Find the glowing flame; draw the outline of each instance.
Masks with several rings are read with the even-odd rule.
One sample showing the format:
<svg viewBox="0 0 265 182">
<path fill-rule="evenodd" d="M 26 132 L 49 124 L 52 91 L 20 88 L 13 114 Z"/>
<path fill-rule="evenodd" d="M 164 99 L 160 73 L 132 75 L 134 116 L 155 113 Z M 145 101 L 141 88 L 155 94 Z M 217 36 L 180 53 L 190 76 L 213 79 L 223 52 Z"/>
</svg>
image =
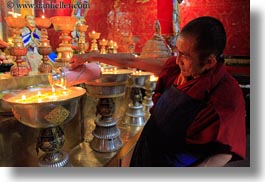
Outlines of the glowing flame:
<svg viewBox="0 0 265 182">
<path fill-rule="evenodd" d="M 150 76 L 150 81 L 157 81 L 158 79 L 159 78 L 153 75 Z"/>
<path fill-rule="evenodd" d="M 16 17 L 21 16 L 21 14 L 9 11 L 8 14 L 11 14 L 14 18 L 18 18 Z"/>
<path fill-rule="evenodd" d="M 134 71 L 133 71 L 132 75 L 141 75 L 142 73 L 142 71 L 141 70 L 137 71 L 138 70 Z"/>
<path fill-rule="evenodd" d="M 101 67 L 101 72 L 104 73 L 117 73 L 117 68 L 116 67 L 110 68 L 105 68 Z"/>
</svg>

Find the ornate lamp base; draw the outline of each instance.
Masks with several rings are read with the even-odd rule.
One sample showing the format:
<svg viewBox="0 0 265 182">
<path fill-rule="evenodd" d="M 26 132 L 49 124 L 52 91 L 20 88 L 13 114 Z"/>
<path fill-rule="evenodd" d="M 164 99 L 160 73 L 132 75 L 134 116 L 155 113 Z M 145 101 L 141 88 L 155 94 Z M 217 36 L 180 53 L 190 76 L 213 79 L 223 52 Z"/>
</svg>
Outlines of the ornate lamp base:
<svg viewBox="0 0 265 182">
<path fill-rule="evenodd" d="M 65 141 L 64 137 L 64 133 L 60 126 L 56 126 L 56 127 L 45 128 L 41 129 L 37 144 L 37 153 L 39 148 L 46 153 L 42 155 L 39 159 L 39 166 L 42 167 L 63 167 L 67 165 L 69 161 L 69 156 L 66 152 L 60 151 L 59 150 L 63 145 Z"/>
<path fill-rule="evenodd" d="M 128 105 L 127 111 L 125 117 L 125 124 L 127 124 L 133 126 L 143 126 L 145 123 L 145 115 L 143 111 L 143 106 L 141 103 L 142 98 L 141 89 L 140 87 L 131 87 L 130 96 L 132 102 Z M 137 78 L 136 76 L 135 78 Z"/>
<path fill-rule="evenodd" d="M 63 151 L 57 151 L 59 152 L 52 153 L 48 153 L 44 154 L 39 158 L 39 163 L 37 164 L 41 167 L 63 167 L 67 165 L 69 161 L 69 154 Z"/>
<path fill-rule="evenodd" d="M 117 151 L 122 145 L 122 141 L 120 137 L 120 131 L 116 126 L 117 121 L 113 120 L 109 122 L 101 121 L 95 121 L 96 125 L 96 127 L 94 131 L 93 130 L 93 135 L 94 137 L 90 144 L 92 148 L 96 151 L 101 152 L 110 152 Z"/>
<path fill-rule="evenodd" d="M 133 105 L 132 103 L 130 104 L 129 104 L 125 117 L 125 123 L 132 126 L 143 126 L 145 123 L 145 119 L 144 117 L 145 115 L 143 111 L 143 105 Z"/>
<path fill-rule="evenodd" d="M 152 100 L 152 96 L 153 94 L 152 90 L 147 90 L 146 92 L 146 96 L 144 98 L 142 102 L 143 108 L 143 112 L 145 113 L 145 117 L 147 121 L 148 120 L 150 116 L 150 112 L 149 112 L 152 107 L 154 104 Z"/>
<path fill-rule="evenodd" d="M 113 119 L 112 116 L 114 112 L 115 106 L 114 102 L 112 98 L 100 98 L 97 107 L 97 111 L 101 116 L 101 118 L 100 118 L 95 121 L 96 127 L 94 131 L 93 132 L 93 136 L 94 136 L 90 144 L 91 148 L 96 151 L 99 152 L 111 152 L 116 151 L 120 149 L 122 145 L 122 141 L 120 137 L 120 131 L 116 125 L 117 124 L 117 120 Z"/>
</svg>

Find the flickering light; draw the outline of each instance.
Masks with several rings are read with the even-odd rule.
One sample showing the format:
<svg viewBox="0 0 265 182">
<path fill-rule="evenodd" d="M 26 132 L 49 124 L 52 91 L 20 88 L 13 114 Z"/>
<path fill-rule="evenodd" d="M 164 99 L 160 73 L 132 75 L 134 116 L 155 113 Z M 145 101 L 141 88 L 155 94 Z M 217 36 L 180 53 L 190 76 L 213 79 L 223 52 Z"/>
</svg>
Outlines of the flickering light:
<svg viewBox="0 0 265 182">
<path fill-rule="evenodd" d="M 101 70 L 102 74 L 119 74 L 124 73 L 124 70 L 120 69 L 117 69 L 117 67 L 105 68 L 101 67 Z"/>
<path fill-rule="evenodd" d="M 41 92 L 39 90 L 37 96 L 40 97 L 41 97 Z"/>
<path fill-rule="evenodd" d="M 24 91 L 13 96 L 9 98 L 9 101 L 16 103 L 30 104 L 31 103 L 44 103 L 54 101 L 58 101 L 67 99 L 72 97 L 74 93 L 75 94 L 78 94 L 78 89 L 77 91 L 70 89 L 63 90 L 62 88 L 56 87 L 54 92 L 49 88 L 40 90 L 36 90 Z"/>
<path fill-rule="evenodd" d="M 8 14 L 10 14 L 15 18 L 17 18 L 17 16 L 21 16 L 21 14 L 9 11 Z"/>
<path fill-rule="evenodd" d="M 157 81 L 158 79 L 158 77 L 153 75 L 150 76 L 150 81 Z"/>
<path fill-rule="evenodd" d="M 64 96 L 68 95 L 68 92 L 66 91 L 61 92 L 64 94 L 62 95 L 66 95 Z"/>
<path fill-rule="evenodd" d="M 136 71 L 138 70 L 134 71 L 133 71 L 132 75 L 141 75 L 142 73 L 142 71 L 140 70 Z"/>
</svg>

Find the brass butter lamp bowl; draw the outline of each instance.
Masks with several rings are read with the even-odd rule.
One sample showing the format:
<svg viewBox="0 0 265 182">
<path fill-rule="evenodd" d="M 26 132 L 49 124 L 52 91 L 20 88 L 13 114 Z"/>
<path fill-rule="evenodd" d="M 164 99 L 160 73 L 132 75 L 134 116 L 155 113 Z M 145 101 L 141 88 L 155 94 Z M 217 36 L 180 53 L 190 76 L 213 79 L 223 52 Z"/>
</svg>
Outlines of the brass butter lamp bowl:
<svg viewBox="0 0 265 182">
<path fill-rule="evenodd" d="M 69 36 L 70 32 L 74 31 L 77 22 L 77 18 L 69 16 L 55 16 L 50 18 L 54 28 L 56 32 L 61 32 L 61 36 L 60 37 L 61 43 L 59 44 L 59 48 L 57 48 L 58 56 L 56 60 L 55 67 L 57 68 L 67 66 L 69 62 L 73 55 L 72 42 L 72 38 L 73 37 Z"/>
<path fill-rule="evenodd" d="M 30 70 L 28 66 L 24 60 L 23 61 L 22 56 L 24 56 L 27 54 L 27 50 L 24 46 L 24 44 L 22 40 L 20 29 L 24 28 L 26 24 L 25 19 L 21 17 L 13 16 L 6 16 L 5 19 L 8 26 L 14 30 L 13 46 L 10 49 L 10 53 L 11 55 L 16 57 L 15 61 L 17 65 L 13 65 L 10 70 L 10 74 L 13 76 L 19 77 L 22 76 L 26 76 L 29 74 Z"/>
<path fill-rule="evenodd" d="M 51 73 L 52 71 L 52 66 L 49 62 L 48 55 L 52 52 L 52 48 L 48 39 L 48 35 L 47 30 L 51 25 L 51 21 L 49 18 L 41 17 L 37 17 L 39 18 L 35 18 L 35 22 L 37 27 L 41 29 L 41 33 L 40 42 L 38 46 L 38 50 L 39 54 L 43 56 L 42 60 L 42 64 L 38 67 L 39 72 L 42 73 Z"/>
<path fill-rule="evenodd" d="M 82 23 L 78 23 L 76 27 L 77 31 L 80 33 L 78 41 L 78 48 L 79 54 L 82 54 L 86 53 L 86 52 L 88 48 L 88 43 L 86 41 L 85 32 L 87 31 L 88 25 L 86 25 Z"/>
<path fill-rule="evenodd" d="M 99 39 L 101 34 L 101 33 L 93 31 L 88 33 L 90 39 L 92 39 L 91 47 L 90 52 L 94 52 L 99 53 L 98 44 L 97 43 L 97 39 Z"/>
<path fill-rule="evenodd" d="M 65 140 L 63 131 L 59 125 L 64 124 L 72 120 L 76 114 L 78 110 L 78 106 L 81 96 L 85 94 L 86 90 L 80 87 L 73 87 L 66 89 L 60 88 L 56 88 L 54 92 L 50 86 L 45 88 L 33 88 L 10 93 L 5 95 L 2 97 L 3 101 L 9 104 L 16 119 L 23 124 L 30 127 L 40 129 L 40 132 L 37 143 L 37 147 L 41 149 L 44 153 L 39 159 L 39 166 L 44 167 L 62 167 L 67 165 L 69 161 L 69 154 L 59 149 L 63 146 Z"/>
<path fill-rule="evenodd" d="M 145 115 L 143 106 L 142 101 L 142 94 L 141 89 L 144 88 L 146 80 L 148 80 L 152 74 L 151 72 L 140 71 L 136 71 L 131 74 L 128 80 L 128 86 L 130 89 L 130 99 L 131 101 L 128 106 L 127 109 L 124 120 L 125 124 L 132 126 L 141 126 L 145 125 Z"/>
<path fill-rule="evenodd" d="M 128 78 L 132 71 L 125 69 L 120 69 L 112 68 L 108 69 L 102 70 L 102 74 L 100 78 L 91 82 L 87 82 L 86 85 L 87 94 L 99 98 L 98 103 L 96 109 L 96 115 L 98 114 L 101 116 L 95 120 L 96 127 L 92 133 L 94 137 L 93 138 L 90 143 L 92 149 L 98 152 L 112 152 L 116 151 L 120 149 L 123 143 L 120 137 L 120 131 L 117 125 L 118 120 L 112 117 L 115 111 L 115 105 L 114 98 L 123 96 L 125 94 L 126 82 Z"/>
</svg>

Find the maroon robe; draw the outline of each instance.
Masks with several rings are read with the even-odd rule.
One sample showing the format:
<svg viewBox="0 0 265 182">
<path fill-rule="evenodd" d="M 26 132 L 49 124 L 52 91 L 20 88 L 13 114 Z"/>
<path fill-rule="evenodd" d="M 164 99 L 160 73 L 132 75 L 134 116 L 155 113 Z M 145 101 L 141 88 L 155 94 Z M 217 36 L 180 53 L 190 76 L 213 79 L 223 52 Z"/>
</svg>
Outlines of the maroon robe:
<svg viewBox="0 0 265 182">
<path fill-rule="evenodd" d="M 207 106 L 200 111 L 196 116 L 193 122 L 189 125 L 186 136 L 186 142 L 189 144 L 206 144 L 210 142 L 214 142 L 229 146 L 230 147 L 230 151 L 233 155 L 233 160 L 244 159 L 246 155 L 246 139 L 245 108 L 245 104 L 242 92 L 236 80 L 226 71 L 224 66 L 222 63 L 218 63 L 215 67 L 203 75 L 184 84 L 179 86 L 175 84 L 180 72 L 180 68 L 176 64 L 175 57 L 169 58 L 161 72 L 157 83 L 156 92 L 153 97 L 154 104 L 159 99 L 163 92 L 173 84 L 180 90 L 187 95 L 198 100 L 205 100 L 207 96 L 208 98 Z M 150 109 L 152 113 L 154 108 Z M 220 154 L 222 151 L 220 148 Z"/>
</svg>

